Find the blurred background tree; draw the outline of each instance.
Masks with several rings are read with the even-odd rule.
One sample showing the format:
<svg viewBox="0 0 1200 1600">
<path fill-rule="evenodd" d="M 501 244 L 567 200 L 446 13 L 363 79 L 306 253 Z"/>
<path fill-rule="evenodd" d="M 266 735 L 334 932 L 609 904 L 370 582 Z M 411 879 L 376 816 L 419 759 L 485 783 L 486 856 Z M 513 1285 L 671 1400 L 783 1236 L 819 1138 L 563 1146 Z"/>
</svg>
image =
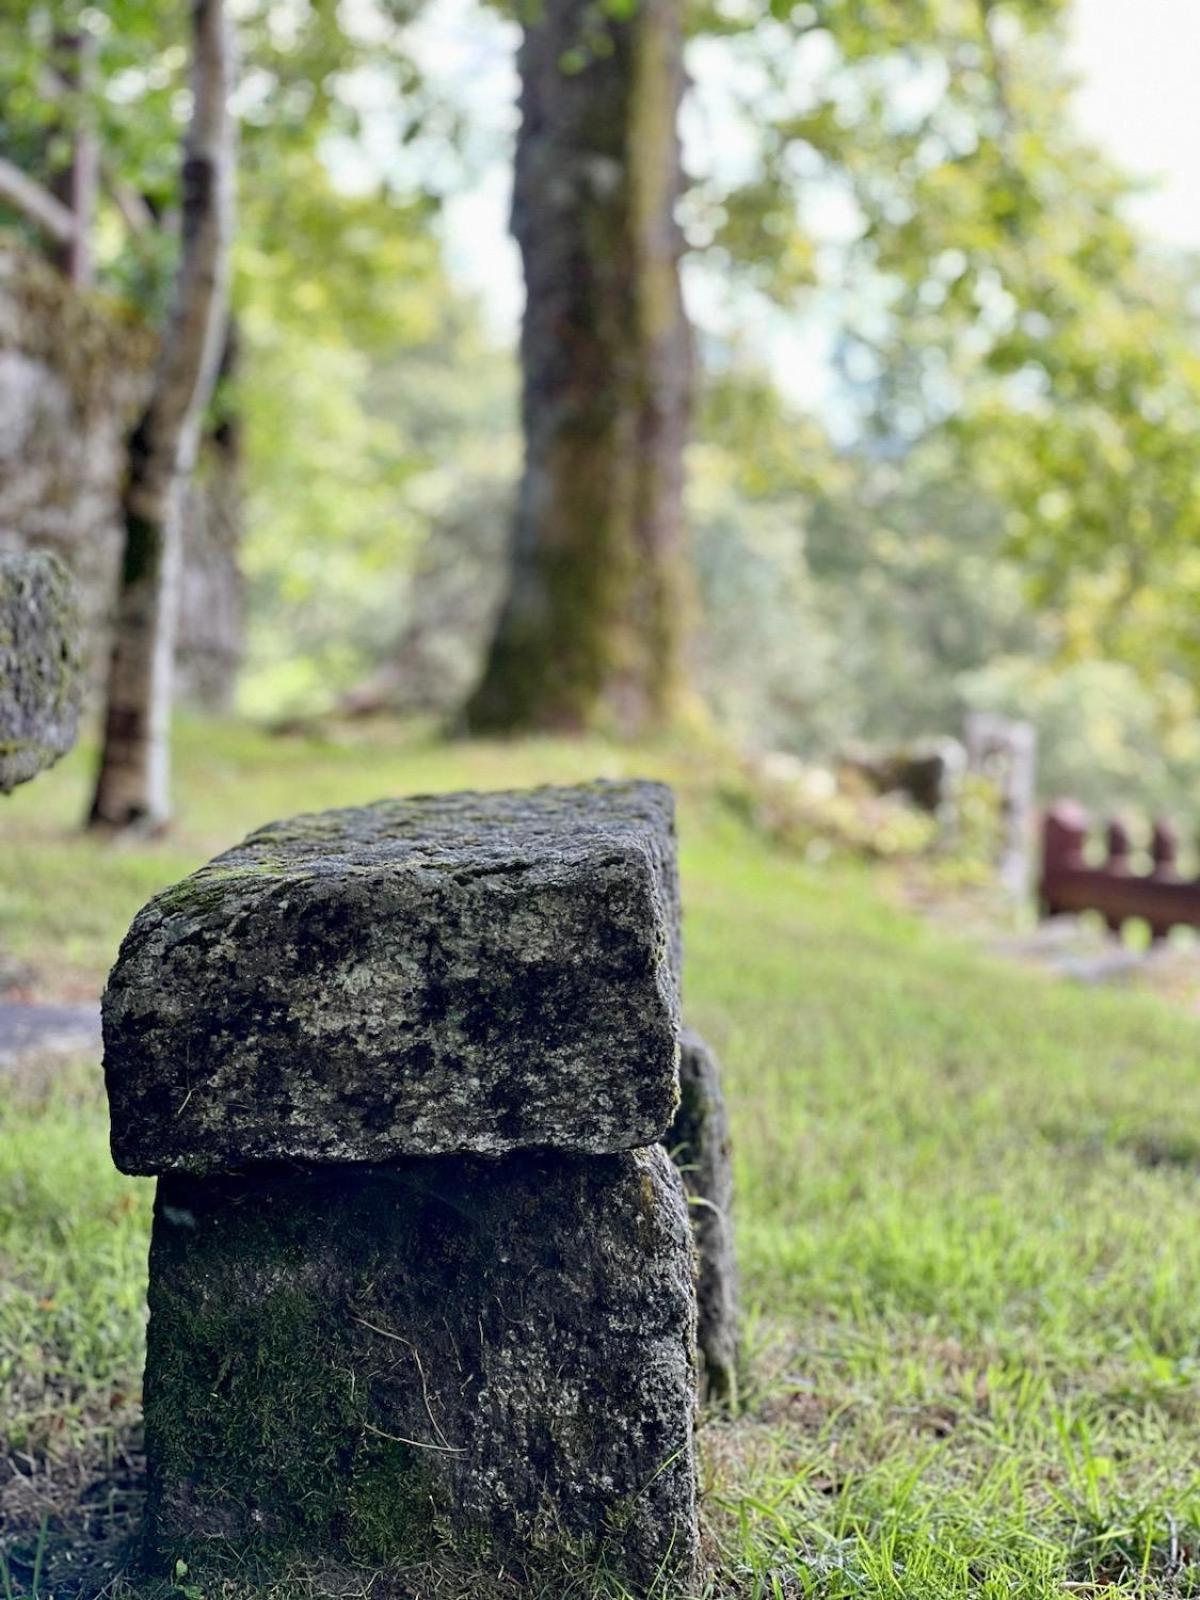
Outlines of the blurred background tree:
<svg viewBox="0 0 1200 1600">
<path fill-rule="evenodd" d="M 678 667 L 687 688 L 739 745 L 827 760 L 848 740 L 956 731 L 973 705 L 1032 716 L 1042 726 L 1045 781 L 1089 796 L 1193 806 L 1200 395 L 1193 264 L 1152 245 L 1129 220 L 1130 184 L 1077 132 L 1063 59 L 1068 5 L 964 0 L 828 0 L 790 5 L 708 0 L 687 8 L 685 275 L 700 361 L 686 491 L 696 615 Z M 244 359 L 214 413 L 214 432 L 239 415 L 248 646 L 237 702 L 248 715 L 277 718 L 389 709 L 455 721 L 482 673 L 502 600 L 520 459 L 515 355 L 452 257 L 443 202 L 486 185 L 511 154 L 479 126 L 478 95 L 437 71 L 439 21 L 426 6 L 255 1 L 239 8 L 246 79 L 238 101 L 245 132 L 235 290 Z M 102 155 L 93 242 L 97 281 L 151 311 L 161 303 L 172 264 L 183 8 L 21 3 L 0 18 L 0 154 L 43 179 L 62 169 L 74 126 L 94 128 Z M 96 38 L 89 90 L 43 93 L 53 39 L 76 29 Z M 509 8 L 462 4 L 457 23 L 515 53 Z M 606 5 L 582 6 L 609 27 L 630 22 Z M 9 227 L 42 237 L 10 210 Z"/>
<path fill-rule="evenodd" d="M 684 529 L 684 461 L 692 394 L 692 348 L 678 275 L 682 240 L 676 217 L 682 180 L 677 121 L 684 81 L 682 0 L 544 0 L 525 20 L 520 50 L 521 126 L 516 149 L 512 220 L 523 261 L 526 296 L 521 338 L 524 463 L 505 594 L 481 679 L 467 706 L 468 721 L 479 731 L 580 730 L 598 723 L 630 734 L 665 725 L 680 714 L 686 695 L 683 655 L 690 588 Z"/>
<path fill-rule="evenodd" d="M 222 0 L 193 0 L 189 60 L 189 115 L 181 153 L 181 220 L 177 270 L 146 402 L 128 438 L 121 496 L 122 547 L 105 691 L 100 760 L 89 815 L 90 826 L 121 829 L 165 826 L 170 817 L 169 748 L 184 507 L 205 416 L 228 343 L 228 304 L 237 140 L 232 105 L 236 87 L 236 55 L 233 27 Z M 94 193 L 90 169 L 83 204 L 77 175 L 71 179 L 77 231 L 68 249 L 68 272 L 77 285 L 90 263 L 90 204 Z M 97 167 L 99 152 L 87 140 L 88 169 Z M 77 137 L 74 169 L 80 166 L 83 141 Z"/>
</svg>

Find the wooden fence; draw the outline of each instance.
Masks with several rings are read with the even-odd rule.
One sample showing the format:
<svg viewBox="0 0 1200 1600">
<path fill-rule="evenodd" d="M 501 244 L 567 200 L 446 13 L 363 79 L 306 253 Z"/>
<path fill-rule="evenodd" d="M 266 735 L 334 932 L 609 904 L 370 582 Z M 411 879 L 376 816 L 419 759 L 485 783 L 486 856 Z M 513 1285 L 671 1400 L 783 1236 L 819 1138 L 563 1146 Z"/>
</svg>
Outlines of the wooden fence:
<svg viewBox="0 0 1200 1600">
<path fill-rule="evenodd" d="M 1092 822 L 1084 808 L 1070 802 L 1059 802 L 1044 814 L 1039 902 L 1043 917 L 1092 910 L 1099 912 L 1115 932 L 1129 919 L 1142 919 L 1149 925 L 1153 939 L 1161 939 L 1176 925 L 1200 927 L 1200 881 L 1183 877 L 1177 869 L 1178 837 L 1165 820 L 1154 823 L 1148 872 L 1134 870 L 1129 832 L 1120 821 L 1109 821 L 1105 830 L 1106 855 L 1103 862 L 1090 864 L 1086 857 Z"/>
</svg>

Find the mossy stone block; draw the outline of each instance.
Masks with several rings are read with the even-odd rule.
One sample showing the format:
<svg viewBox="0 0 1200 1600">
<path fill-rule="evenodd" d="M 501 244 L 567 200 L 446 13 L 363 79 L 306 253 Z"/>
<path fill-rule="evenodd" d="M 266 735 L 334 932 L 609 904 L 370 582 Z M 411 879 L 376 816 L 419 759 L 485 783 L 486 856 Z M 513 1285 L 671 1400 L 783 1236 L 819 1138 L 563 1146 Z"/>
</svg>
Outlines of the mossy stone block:
<svg viewBox="0 0 1200 1600">
<path fill-rule="evenodd" d="M 150 1567 L 169 1573 L 180 1558 L 196 1573 L 227 1569 L 271 1575 L 311 1561 L 393 1570 L 412 1562 L 469 1562 L 511 1572 L 599 1559 L 634 1588 L 692 1574 L 697 1552 L 693 1443 L 693 1297 L 688 1217 L 679 1179 L 661 1147 L 601 1157 L 538 1153 L 403 1161 L 384 1167 L 264 1172 L 238 1177 L 167 1176 L 160 1180 L 153 1232 L 145 1404 L 149 1488 L 145 1549 Z"/>
<path fill-rule="evenodd" d="M 700 1391 L 706 1400 L 729 1409 L 736 1409 L 740 1353 L 738 1268 L 732 1222 L 733 1184 L 729 1127 L 717 1059 L 702 1038 L 686 1029 L 681 1037 L 680 1105 L 666 1143 L 680 1172 L 688 1199 L 696 1251 L 698 1315 L 697 1339 L 700 1361 Z"/>
<path fill-rule="evenodd" d="M 79 625 L 72 581 L 64 565 L 50 553 L 32 552 L 0 556 L 0 793 L 7 793 L 54 763 L 72 747 L 76 739 L 82 689 Z"/>
<path fill-rule="evenodd" d="M 601 1154 L 658 1142 L 671 1122 L 677 1099 L 679 916 L 672 796 L 657 783 L 600 783 L 578 787 L 395 800 L 271 824 L 145 906 L 125 939 L 104 998 L 105 1065 L 116 1163 L 130 1173 L 233 1171 L 262 1161 L 377 1162 L 410 1155 L 487 1153 L 539 1146 Z"/>
</svg>

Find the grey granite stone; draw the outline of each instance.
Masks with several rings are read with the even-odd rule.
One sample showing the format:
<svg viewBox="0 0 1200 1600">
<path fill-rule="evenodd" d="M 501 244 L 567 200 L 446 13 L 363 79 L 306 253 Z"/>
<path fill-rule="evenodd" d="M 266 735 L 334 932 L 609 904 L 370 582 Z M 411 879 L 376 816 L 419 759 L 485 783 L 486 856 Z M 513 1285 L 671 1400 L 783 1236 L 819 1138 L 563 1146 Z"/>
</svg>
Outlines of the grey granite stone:
<svg viewBox="0 0 1200 1600">
<path fill-rule="evenodd" d="M 234 1569 L 242 1579 L 332 1560 L 392 1572 L 414 1561 L 506 1569 L 511 1582 L 544 1566 L 564 1580 L 570 1564 L 603 1560 L 625 1583 L 660 1594 L 689 1582 L 697 1557 L 694 1457 L 693 1295 L 689 1225 L 680 1182 L 664 1152 L 658 1147 L 597 1158 L 534 1151 L 496 1159 L 443 1157 L 367 1167 L 258 1172 L 238 1177 L 167 1176 L 160 1179 L 153 1234 L 145 1403 L 149 1487 L 145 1550 L 149 1567 L 169 1573 L 176 1559 L 186 1559 L 194 1577 Z"/>
<path fill-rule="evenodd" d="M 677 1101 L 679 915 L 672 796 L 657 783 L 600 783 L 583 787 L 397 800 L 272 824 L 149 903 L 136 917 L 111 975 L 104 1001 L 105 1062 L 116 1164 L 130 1173 L 228 1171 L 269 1160 L 382 1161 L 409 1154 L 486 1153 L 541 1146 L 598 1154 L 653 1143 L 665 1136 Z"/>
<path fill-rule="evenodd" d="M 736 1407 L 740 1349 L 737 1261 L 732 1223 L 733 1186 L 728 1123 L 717 1060 L 700 1036 L 685 1030 L 681 1042 L 680 1075 L 681 1102 L 666 1143 L 681 1174 L 688 1198 L 696 1251 L 698 1315 L 697 1343 L 700 1355 L 700 1386 L 703 1399 L 731 1409 Z"/>
<path fill-rule="evenodd" d="M 72 583 L 65 567 L 52 555 L 40 552 L 18 555 L 0 555 L 0 792 L 7 793 L 58 760 L 75 743 L 82 686 L 79 646 L 79 628 Z"/>
</svg>

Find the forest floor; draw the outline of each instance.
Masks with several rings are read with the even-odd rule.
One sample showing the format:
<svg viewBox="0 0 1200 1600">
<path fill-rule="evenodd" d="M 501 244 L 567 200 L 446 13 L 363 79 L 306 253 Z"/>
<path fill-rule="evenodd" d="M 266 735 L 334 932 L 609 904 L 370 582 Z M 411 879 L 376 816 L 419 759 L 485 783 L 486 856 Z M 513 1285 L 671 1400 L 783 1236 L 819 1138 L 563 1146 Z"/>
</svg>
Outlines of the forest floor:
<svg viewBox="0 0 1200 1600">
<path fill-rule="evenodd" d="M 326 743 L 195 724 L 183 726 L 178 747 L 179 824 L 165 842 L 112 846 L 79 835 L 89 756 L 81 751 L 0 809 L 0 949 L 20 993 L 72 1004 L 94 996 L 132 914 L 151 893 L 269 817 L 399 793 L 636 773 L 670 777 L 680 794 L 688 1016 L 723 1057 L 736 1144 L 737 1214 L 753 1375 L 738 1419 L 702 1421 L 703 1501 L 714 1596 L 929 1600 L 1200 1595 L 1200 1021 L 1151 995 L 1077 987 L 991 956 L 953 929 L 904 912 L 864 867 L 806 864 L 762 839 L 725 803 L 703 754 L 586 744 L 448 745 L 400 732 Z M 0 1070 L 0 1597 L 132 1594 L 108 1579 L 139 1502 L 138 1417 L 150 1184 L 113 1171 L 96 1059 L 92 1052 Z M 200 1587 L 184 1576 L 154 1592 L 193 1600 L 259 1596 L 246 1586 Z M 332 1592 L 297 1581 L 271 1591 L 274 1600 Z"/>
</svg>

